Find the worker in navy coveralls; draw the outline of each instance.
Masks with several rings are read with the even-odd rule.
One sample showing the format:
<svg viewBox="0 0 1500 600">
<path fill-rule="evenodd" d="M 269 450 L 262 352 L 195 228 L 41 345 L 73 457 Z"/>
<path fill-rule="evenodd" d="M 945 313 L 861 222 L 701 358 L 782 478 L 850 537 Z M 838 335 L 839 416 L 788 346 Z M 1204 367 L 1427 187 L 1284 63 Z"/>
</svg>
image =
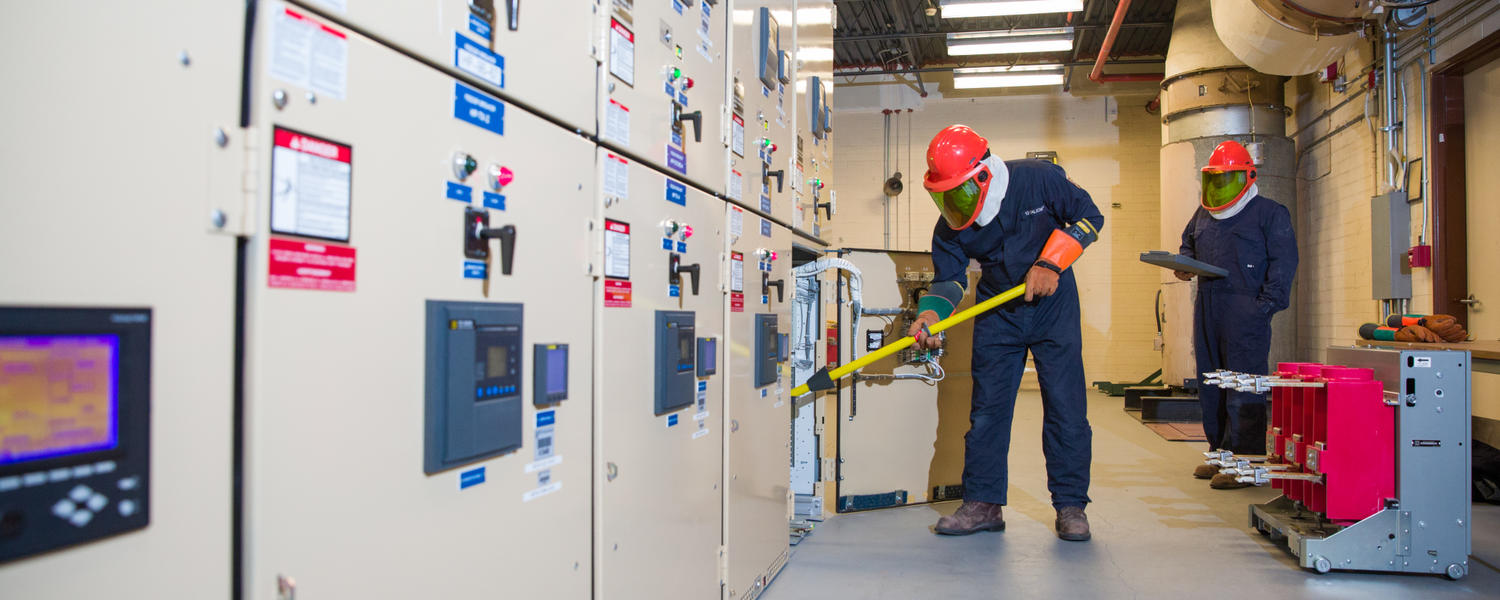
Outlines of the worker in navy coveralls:
<svg viewBox="0 0 1500 600">
<path fill-rule="evenodd" d="M 927 334 L 927 327 L 950 315 L 967 292 L 967 268 L 972 258 L 983 267 L 976 296 L 980 302 L 1024 282 L 1027 287 L 1023 302 L 1012 302 L 976 317 L 973 336 L 971 429 L 966 437 L 963 503 L 954 514 L 940 518 L 934 531 L 950 536 L 1003 530 L 1002 506 L 1007 503 L 1008 450 L 1015 403 L 1028 351 L 1034 356 L 1044 409 L 1043 448 L 1059 538 L 1079 542 L 1091 538 L 1086 515 L 1091 457 L 1091 430 L 1086 415 L 1085 379 L 1081 357 L 1081 326 L 1077 285 L 1069 266 L 1096 237 L 1104 220 L 1088 193 L 1072 182 L 1059 165 L 1038 159 L 1001 161 L 990 154 L 987 141 L 967 126 L 953 125 L 936 134 L 929 147 L 924 185 L 941 211 L 932 239 L 932 258 L 936 274 L 933 284 L 920 300 L 918 316 L 909 333 L 925 348 L 938 348 L 943 340 Z"/>
<path fill-rule="evenodd" d="M 1201 204 L 1183 231 L 1180 254 L 1228 270 L 1228 277 L 1199 279 L 1194 315 L 1194 343 L 1197 371 L 1201 374 L 1223 369 L 1245 373 L 1267 374 L 1271 335 L 1271 316 L 1288 307 L 1290 292 L 1298 262 L 1297 246 L 1288 209 L 1274 201 L 1258 195 L 1257 170 L 1249 153 L 1240 143 L 1231 140 L 1220 143 L 1201 172 Z M 1199 385 L 1204 430 L 1211 450 L 1226 450 L 1245 455 L 1266 454 L 1266 398 L 1262 395 Z M 1249 486 L 1207 464 L 1196 467 L 1194 476 L 1210 480 L 1214 489 L 1234 489 Z M 1190 272 L 1176 271 L 1176 277 L 1185 281 L 1194 277 Z"/>
</svg>

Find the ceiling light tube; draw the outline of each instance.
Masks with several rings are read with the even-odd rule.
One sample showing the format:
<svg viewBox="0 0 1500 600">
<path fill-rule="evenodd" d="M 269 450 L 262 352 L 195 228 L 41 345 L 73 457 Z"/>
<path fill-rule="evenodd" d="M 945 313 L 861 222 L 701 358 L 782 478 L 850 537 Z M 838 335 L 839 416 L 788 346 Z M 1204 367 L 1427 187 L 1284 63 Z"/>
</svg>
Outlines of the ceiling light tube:
<svg viewBox="0 0 1500 600">
<path fill-rule="evenodd" d="M 943 0 L 940 4 L 942 18 L 960 18 L 1052 13 L 1082 11 L 1083 0 Z"/>
<path fill-rule="evenodd" d="M 976 32 L 950 33 L 947 37 L 948 55 L 953 56 L 1057 52 L 1069 51 L 1073 49 L 1074 41 L 1073 27 L 994 32 Z"/>
<path fill-rule="evenodd" d="M 954 89 L 975 89 L 982 88 L 1038 86 L 1063 84 L 1065 79 L 1065 69 L 1063 65 L 1025 65 L 1009 67 L 954 68 Z"/>
</svg>

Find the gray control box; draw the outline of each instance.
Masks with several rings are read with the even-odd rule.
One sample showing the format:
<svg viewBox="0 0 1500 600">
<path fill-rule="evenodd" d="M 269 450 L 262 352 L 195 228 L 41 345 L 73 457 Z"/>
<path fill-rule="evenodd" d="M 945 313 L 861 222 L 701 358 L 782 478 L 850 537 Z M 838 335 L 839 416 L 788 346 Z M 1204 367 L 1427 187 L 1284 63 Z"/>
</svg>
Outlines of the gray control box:
<svg viewBox="0 0 1500 600">
<path fill-rule="evenodd" d="M 425 441 L 424 471 L 430 474 L 508 452 L 520 447 L 522 439 L 522 336 L 523 304 L 427 301 Z"/>
<path fill-rule="evenodd" d="M 655 313 L 656 346 L 655 351 L 656 368 L 655 381 L 655 415 L 662 415 L 694 403 L 696 371 L 695 353 L 697 344 L 695 333 L 695 313 L 690 311 L 659 311 Z"/>
<path fill-rule="evenodd" d="M 757 34 L 757 53 L 759 70 L 758 77 L 763 84 L 774 91 L 780 81 L 782 68 L 779 40 L 779 25 L 768 7 L 759 7 L 759 28 Z"/>
<path fill-rule="evenodd" d="M 755 367 L 754 382 L 756 387 L 763 387 L 775 383 L 777 379 L 777 367 L 778 359 L 781 353 L 781 344 L 778 332 L 778 316 L 774 314 L 756 314 L 754 321 L 754 361 Z"/>
</svg>

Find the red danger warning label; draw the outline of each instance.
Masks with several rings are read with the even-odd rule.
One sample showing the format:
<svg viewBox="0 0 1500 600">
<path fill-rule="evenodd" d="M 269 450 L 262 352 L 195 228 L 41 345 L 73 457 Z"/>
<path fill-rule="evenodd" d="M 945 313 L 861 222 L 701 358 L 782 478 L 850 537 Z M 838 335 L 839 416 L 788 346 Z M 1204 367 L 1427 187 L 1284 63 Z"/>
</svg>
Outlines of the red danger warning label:
<svg viewBox="0 0 1500 600">
<path fill-rule="evenodd" d="M 604 307 L 631 307 L 632 303 L 632 285 L 630 281 L 626 280 L 610 279 L 606 278 L 604 281 Z"/>
<path fill-rule="evenodd" d="M 269 246 L 269 269 L 268 286 L 274 288 L 303 289 L 351 292 L 355 290 L 356 276 L 356 249 L 351 246 L 318 242 L 312 242 L 272 237 Z"/>
</svg>

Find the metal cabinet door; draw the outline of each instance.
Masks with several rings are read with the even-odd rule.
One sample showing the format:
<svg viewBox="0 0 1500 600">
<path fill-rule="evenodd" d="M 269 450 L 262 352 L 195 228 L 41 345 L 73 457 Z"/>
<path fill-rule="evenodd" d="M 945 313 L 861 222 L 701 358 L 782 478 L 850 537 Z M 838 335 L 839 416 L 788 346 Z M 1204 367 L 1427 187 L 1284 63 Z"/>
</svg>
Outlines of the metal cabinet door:
<svg viewBox="0 0 1500 600">
<path fill-rule="evenodd" d="M 596 598 L 695 599 L 715 597 L 719 592 L 721 429 L 712 417 L 722 413 L 723 374 L 694 377 L 696 396 L 692 405 L 657 414 L 654 403 L 657 335 L 654 314 L 658 311 L 689 311 L 695 314 L 696 338 L 716 338 L 721 374 L 723 350 L 720 219 L 723 202 L 601 147 L 598 158 L 600 164 L 603 264 L 597 305 L 598 336 L 595 491 Z M 694 295 L 690 275 L 683 272 L 681 284 L 674 289 L 669 282 L 668 266 L 674 253 L 683 265 L 698 265 L 699 289 Z"/>
<path fill-rule="evenodd" d="M 759 77 L 759 57 L 763 16 L 760 8 L 767 8 L 779 36 L 781 50 L 787 54 L 788 74 L 795 72 L 793 13 L 795 2 L 791 0 L 754 0 L 735 4 L 732 16 L 731 33 L 732 56 L 729 65 L 730 147 L 728 172 L 724 173 L 727 196 L 757 207 L 784 222 L 791 223 L 796 159 L 794 144 L 794 86 L 777 81 L 774 86 L 766 85 Z"/>
<path fill-rule="evenodd" d="M 304 90 L 268 76 L 263 62 L 256 74 L 251 139 L 257 150 L 254 173 L 257 230 L 250 240 L 248 359 L 246 598 L 276 598 L 279 578 L 293 579 L 304 596 L 351 598 L 587 597 L 591 590 L 590 458 L 592 430 L 590 220 L 594 183 L 593 148 L 589 141 L 346 29 L 321 23 L 347 37 L 347 97 L 304 101 Z M 424 474 L 425 305 L 429 299 L 524 304 L 521 448 L 432 475 Z M 288 183 L 272 148 L 275 127 L 352 147 L 350 237 L 343 243 L 270 233 L 272 194 L 288 188 L 305 195 L 323 189 Z M 270 277 L 278 239 L 354 254 L 352 286 L 346 292 L 272 287 Z M 464 256 L 465 209 L 487 207 L 493 228 L 512 224 L 517 230 L 511 275 L 493 258 L 484 280 Z M 533 345 L 570 344 L 569 399 L 540 409 L 531 402 Z M 552 411 L 554 466 L 537 468 L 539 411 Z M 510 169 L 515 179 L 496 192 L 486 181 L 490 164 Z M 459 99 L 493 118 L 486 126 L 454 114 Z M 477 171 L 460 179 L 454 157 L 472 157 Z M 269 11 L 263 11 L 257 31 L 267 31 Z M 276 89 L 292 100 L 278 108 Z M 262 36 L 256 55 L 267 55 Z"/>
<path fill-rule="evenodd" d="M 775 382 L 757 386 L 757 353 L 764 350 L 755 327 L 757 315 L 775 315 L 777 335 L 790 333 L 790 307 L 795 285 L 790 272 L 791 231 L 731 205 L 726 207 L 730 269 L 730 297 L 727 311 L 729 380 L 724 421 L 729 432 L 725 445 L 725 539 L 727 567 L 725 598 L 754 598 L 785 564 L 788 548 L 787 530 L 790 510 L 790 375 L 783 360 L 775 362 Z M 782 282 L 780 296 L 775 287 L 763 290 L 762 279 Z"/>
</svg>

